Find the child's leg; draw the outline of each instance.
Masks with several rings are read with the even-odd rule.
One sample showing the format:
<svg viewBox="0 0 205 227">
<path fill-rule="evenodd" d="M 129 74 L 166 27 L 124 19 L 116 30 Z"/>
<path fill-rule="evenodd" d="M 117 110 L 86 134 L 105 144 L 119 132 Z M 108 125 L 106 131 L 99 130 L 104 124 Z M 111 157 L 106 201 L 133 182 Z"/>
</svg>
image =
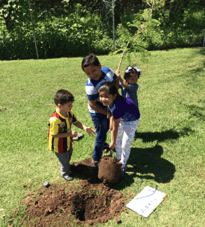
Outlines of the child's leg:
<svg viewBox="0 0 205 227">
<path fill-rule="evenodd" d="M 127 122 L 124 123 L 124 132 L 122 142 L 122 154 L 121 156 L 122 168 L 125 168 L 126 164 L 130 154 L 131 146 L 130 148 L 133 137 L 138 126 L 139 119 L 135 121 Z"/>
<path fill-rule="evenodd" d="M 94 146 L 93 157 L 94 160 L 99 161 L 101 159 L 103 147 L 106 140 L 107 130 L 108 132 L 109 126 L 109 122 L 106 116 L 102 114 L 99 113 L 94 116 L 91 115 L 92 119 L 96 132 L 96 137 Z"/>
<path fill-rule="evenodd" d="M 69 175 L 70 173 L 70 162 L 69 164 L 72 154 L 72 149 L 73 151 L 72 147 L 70 150 L 65 153 L 55 153 L 60 162 L 61 166 L 60 173 L 61 171 L 61 176 L 64 177 L 65 175 Z"/>
<path fill-rule="evenodd" d="M 120 121 L 118 129 L 118 133 L 117 136 L 115 150 L 116 148 L 116 157 L 117 159 L 121 159 L 122 149 L 122 135 L 124 131 L 123 132 L 124 122 L 122 121 Z"/>
<path fill-rule="evenodd" d="M 136 129 L 133 139 L 133 141 L 136 140 L 137 136 L 137 129 Z M 139 119 L 138 122 L 139 124 Z"/>
<path fill-rule="evenodd" d="M 133 136 L 133 140 L 134 142 L 137 138 L 137 130 L 136 128 L 135 134 Z M 139 125 L 139 121 L 138 119 L 138 123 Z"/>
</svg>

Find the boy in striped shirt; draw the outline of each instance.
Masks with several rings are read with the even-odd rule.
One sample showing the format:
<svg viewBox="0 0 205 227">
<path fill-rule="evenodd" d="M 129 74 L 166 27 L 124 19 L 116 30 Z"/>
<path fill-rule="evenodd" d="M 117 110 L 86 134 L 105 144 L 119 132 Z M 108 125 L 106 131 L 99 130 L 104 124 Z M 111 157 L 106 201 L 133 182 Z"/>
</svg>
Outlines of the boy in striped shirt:
<svg viewBox="0 0 205 227">
<path fill-rule="evenodd" d="M 101 67 L 101 65 L 98 59 L 95 54 L 92 53 L 85 57 L 82 62 L 82 69 L 86 74 L 88 77 L 85 88 L 87 96 L 88 102 L 88 107 L 96 132 L 96 137 L 95 141 L 93 154 L 92 163 L 95 167 L 99 165 L 99 160 L 101 159 L 103 147 L 105 143 L 106 139 L 106 135 L 109 128 L 109 117 L 107 117 L 107 109 L 99 100 L 98 87 L 104 82 L 109 81 L 113 83 L 118 87 L 119 83 L 118 79 L 116 75 L 112 70 L 107 67 Z"/>
<path fill-rule="evenodd" d="M 85 127 L 82 123 L 78 121 L 76 116 L 72 110 L 74 99 L 72 94 L 66 90 L 61 89 L 56 93 L 54 97 L 54 101 L 58 108 L 56 110 L 50 117 L 49 123 L 48 140 L 48 145 L 50 150 L 54 151 L 61 164 L 61 175 L 64 179 L 70 181 L 74 179 L 70 175 L 70 161 L 72 154 L 73 149 L 72 148 L 72 144 L 71 137 L 77 136 L 77 131 L 71 131 L 71 125 L 73 124 L 77 127 L 85 131 L 90 135 L 94 135 L 95 131 L 90 127 Z"/>
</svg>

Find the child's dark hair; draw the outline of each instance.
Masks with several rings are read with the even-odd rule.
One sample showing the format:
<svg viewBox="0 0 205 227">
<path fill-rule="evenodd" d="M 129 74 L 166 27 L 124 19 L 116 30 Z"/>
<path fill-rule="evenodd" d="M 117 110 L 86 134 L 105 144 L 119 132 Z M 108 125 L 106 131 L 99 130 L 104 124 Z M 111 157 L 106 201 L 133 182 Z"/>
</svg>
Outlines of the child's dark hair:
<svg viewBox="0 0 205 227">
<path fill-rule="evenodd" d="M 54 96 L 54 101 L 57 106 L 59 104 L 64 105 L 65 103 L 72 102 L 74 101 L 74 97 L 69 91 L 61 89 L 62 90 L 58 90 Z"/>
<path fill-rule="evenodd" d="M 92 53 L 88 55 L 82 60 L 82 65 L 81 65 L 83 72 L 84 70 L 84 68 L 90 66 L 90 65 L 99 66 L 100 64 L 99 60 L 98 59 L 94 53 Z"/>
<path fill-rule="evenodd" d="M 131 74 L 135 74 L 135 72 L 138 76 L 139 79 L 140 75 L 140 70 L 139 72 L 134 68 L 136 67 L 129 67 L 125 70 L 124 77 L 124 78 L 126 81 L 130 78 Z"/>
<path fill-rule="evenodd" d="M 116 95 L 117 93 L 117 97 L 115 98 L 126 99 L 118 93 L 118 90 L 114 83 L 107 81 L 109 82 L 103 82 L 100 86 L 98 90 L 98 94 L 99 93 L 103 91 L 107 91 L 109 94 Z"/>
</svg>

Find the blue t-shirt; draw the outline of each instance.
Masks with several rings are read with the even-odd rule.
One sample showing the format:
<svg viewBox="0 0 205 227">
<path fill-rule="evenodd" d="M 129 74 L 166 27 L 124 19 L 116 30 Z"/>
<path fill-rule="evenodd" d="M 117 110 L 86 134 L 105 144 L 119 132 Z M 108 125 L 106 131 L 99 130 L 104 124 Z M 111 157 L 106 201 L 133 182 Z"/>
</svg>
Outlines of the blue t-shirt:
<svg viewBox="0 0 205 227">
<path fill-rule="evenodd" d="M 126 122 L 138 120 L 140 117 L 140 113 L 138 108 L 133 101 L 129 98 L 121 99 L 123 98 L 117 98 L 114 102 L 113 106 L 111 107 L 108 106 L 113 115 L 114 119 L 117 119 L 122 118 L 123 121 Z"/>
<path fill-rule="evenodd" d="M 110 69 L 107 67 L 101 67 L 102 75 L 100 79 L 98 81 L 88 78 L 85 88 L 88 100 L 90 101 L 95 100 L 97 100 L 97 104 L 101 107 L 105 109 L 107 108 L 99 101 L 99 98 L 98 89 L 103 82 L 105 82 L 109 81 L 113 83 L 114 83 L 114 81 L 117 77 L 115 73 Z M 90 113 L 97 113 L 97 111 L 96 111 L 89 106 L 89 104 L 88 103 L 88 108 Z"/>
<path fill-rule="evenodd" d="M 121 92 L 122 96 L 128 98 L 126 97 L 130 98 L 138 107 L 137 91 L 139 86 L 137 85 L 139 84 L 133 84 L 135 85 L 128 84 L 129 88 L 129 89 L 124 88 L 121 83 L 120 85 L 119 83 L 119 88 L 121 88 Z"/>
</svg>

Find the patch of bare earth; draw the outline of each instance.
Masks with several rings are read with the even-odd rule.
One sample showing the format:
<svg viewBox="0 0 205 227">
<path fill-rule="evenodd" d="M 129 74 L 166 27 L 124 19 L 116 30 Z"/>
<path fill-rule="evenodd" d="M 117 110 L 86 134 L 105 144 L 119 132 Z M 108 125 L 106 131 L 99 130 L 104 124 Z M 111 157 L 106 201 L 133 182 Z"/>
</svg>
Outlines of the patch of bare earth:
<svg viewBox="0 0 205 227">
<path fill-rule="evenodd" d="M 120 219 L 116 216 L 124 210 L 125 206 L 125 200 L 122 194 L 112 188 L 111 185 L 117 183 L 120 178 L 120 164 L 116 162 L 113 158 L 107 156 L 107 157 L 102 158 L 99 168 L 90 165 L 91 159 L 87 159 L 77 163 L 73 163 L 71 170 L 74 176 L 83 178 L 78 185 L 72 186 L 67 182 L 61 185 L 52 185 L 48 188 L 42 187 L 39 191 L 31 193 L 27 196 L 26 200 L 27 207 L 21 220 L 21 224 L 27 226 L 74 226 L 72 225 L 82 226 L 97 225 L 97 223 L 105 223 L 114 218 L 117 223 L 120 223 Z"/>
</svg>

